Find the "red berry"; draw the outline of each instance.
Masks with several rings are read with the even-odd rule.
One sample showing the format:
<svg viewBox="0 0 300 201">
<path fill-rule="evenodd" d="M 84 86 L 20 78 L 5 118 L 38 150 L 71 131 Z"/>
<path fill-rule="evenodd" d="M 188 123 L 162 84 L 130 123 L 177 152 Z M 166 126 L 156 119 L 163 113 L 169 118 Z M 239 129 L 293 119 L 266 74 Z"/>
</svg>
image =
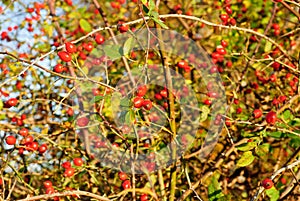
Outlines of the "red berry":
<svg viewBox="0 0 300 201">
<path fill-rule="evenodd" d="M 27 119 L 26 118 L 26 114 L 22 114 L 21 116 L 21 120 Z"/>
<path fill-rule="evenodd" d="M 30 136 L 26 136 L 22 141 L 23 144 L 27 144 L 33 142 L 34 140 L 33 136 L 29 135 Z"/>
<path fill-rule="evenodd" d="M 65 2 L 66 3 L 70 6 L 72 6 L 72 0 L 64 0 Z"/>
<path fill-rule="evenodd" d="M 121 33 L 127 32 L 129 28 L 128 25 L 124 25 L 123 22 L 120 22 L 118 28 Z"/>
<path fill-rule="evenodd" d="M 64 70 L 65 69 L 63 65 L 61 64 L 56 64 L 56 65 L 53 70 L 54 70 L 54 72 L 58 73 L 62 73 Z"/>
<path fill-rule="evenodd" d="M 123 189 L 125 190 L 131 188 L 131 182 L 129 180 L 125 180 L 122 184 Z"/>
<path fill-rule="evenodd" d="M 253 112 L 254 119 L 255 118 L 260 118 L 262 115 L 262 111 L 259 109 L 255 109 Z"/>
<path fill-rule="evenodd" d="M 206 99 L 202 102 L 206 105 L 211 105 L 212 103 L 213 102 L 209 99 Z"/>
<path fill-rule="evenodd" d="M 95 39 L 96 43 L 100 45 L 104 43 L 105 41 L 104 35 L 103 37 L 102 35 L 98 33 L 95 35 Z"/>
<path fill-rule="evenodd" d="M 124 4 L 126 1 L 127 0 L 117 0 L 120 4 Z"/>
<path fill-rule="evenodd" d="M 232 26 L 236 25 L 236 20 L 233 18 L 232 17 L 229 21 L 229 22 Z"/>
<path fill-rule="evenodd" d="M 160 91 L 160 94 L 163 98 L 167 98 L 168 97 L 168 93 L 167 89 L 164 89 Z"/>
<path fill-rule="evenodd" d="M 73 168 L 67 168 L 64 173 L 63 175 L 66 177 L 72 177 L 74 175 L 75 169 Z"/>
<path fill-rule="evenodd" d="M 5 140 L 8 145 L 14 145 L 16 142 L 16 138 L 13 136 L 7 136 Z"/>
<path fill-rule="evenodd" d="M 116 9 L 120 9 L 121 7 L 121 6 L 119 2 L 116 2 L 112 1 L 111 3 L 111 7 Z"/>
<path fill-rule="evenodd" d="M 286 101 L 287 97 L 283 95 L 282 95 L 278 97 L 278 100 L 282 103 Z"/>
<path fill-rule="evenodd" d="M 91 52 L 92 51 L 94 47 L 92 43 L 90 42 L 88 43 L 86 45 L 86 43 L 83 45 L 84 49 L 88 51 L 89 52 Z"/>
<path fill-rule="evenodd" d="M 140 198 L 140 201 L 148 201 L 148 195 L 146 194 L 142 194 Z"/>
<path fill-rule="evenodd" d="M 229 18 L 228 14 L 222 14 L 219 16 L 220 18 L 223 22 L 227 22 Z"/>
<path fill-rule="evenodd" d="M 48 188 L 46 188 L 46 192 L 44 193 L 48 194 L 52 194 L 56 192 L 55 191 L 53 187 L 52 186 Z"/>
<path fill-rule="evenodd" d="M 276 82 L 276 75 L 274 74 L 273 73 L 270 77 L 270 81 L 272 82 Z"/>
<path fill-rule="evenodd" d="M 271 111 L 266 115 L 266 119 L 267 123 L 272 125 L 273 123 L 274 125 L 277 119 L 277 117 L 276 112 L 272 111 Z"/>
<path fill-rule="evenodd" d="M 157 93 L 157 95 L 156 93 L 154 97 L 156 98 L 154 99 L 161 100 L 162 100 L 162 96 L 161 95 Z"/>
<path fill-rule="evenodd" d="M 73 53 L 77 52 L 77 49 L 75 45 L 69 42 L 66 42 L 65 45 L 66 49 L 68 53 Z"/>
<path fill-rule="evenodd" d="M 37 151 L 39 148 L 39 146 L 37 142 L 30 142 L 32 143 L 27 143 L 26 146 L 27 150 L 32 151 Z"/>
<path fill-rule="evenodd" d="M 82 166 L 83 164 L 83 159 L 81 158 L 74 158 L 73 161 L 75 166 Z"/>
<path fill-rule="evenodd" d="M 216 50 L 220 55 L 225 55 L 226 54 L 226 50 L 222 47 L 224 46 L 219 46 L 221 47 L 217 47 Z"/>
<path fill-rule="evenodd" d="M 78 119 L 77 120 L 77 126 L 82 127 L 84 127 L 88 125 L 89 121 L 90 120 L 86 117 L 82 117 Z"/>
<path fill-rule="evenodd" d="M 28 135 L 29 132 L 27 128 L 21 128 L 23 129 L 19 130 L 19 134 L 22 136 L 24 136 L 24 137 Z"/>
<path fill-rule="evenodd" d="M 72 108 L 68 108 L 67 113 L 70 117 L 71 116 L 75 113 L 74 112 Z"/>
<path fill-rule="evenodd" d="M 225 49 L 228 45 L 227 41 L 223 40 L 221 40 L 221 44 Z"/>
<path fill-rule="evenodd" d="M 178 62 L 177 65 L 179 68 L 186 68 L 187 65 L 188 67 L 188 63 L 184 60 L 182 60 Z"/>
<path fill-rule="evenodd" d="M 119 172 L 118 175 L 120 180 L 124 181 L 125 180 L 128 178 L 127 174 L 124 172 Z"/>
<path fill-rule="evenodd" d="M 227 67 L 231 68 L 232 66 L 232 61 L 227 61 L 226 64 Z"/>
<path fill-rule="evenodd" d="M 209 92 L 208 91 L 207 96 L 213 98 L 218 98 L 218 93 L 216 92 Z"/>
<path fill-rule="evenodd" d="M 143 106 L 146 110 L 150 110 L 152 108 L 152 104 L 151 100 L 146 99 L 145 101 L 144 99 Z"/>
<path fill-rule="evenodd" d="M 133 104 L 135 108 L 141 108 L 143 105 L 144 99 L 141 97 L 138 96 L 133 99 Z"/>
<path fill-rule="evenodd" d="M 7 104 L 11 107 L 16 106 L 18 102 L 19 101 L 15 98 L 10 98 L 7 102 Z"/>
<path fill-rule="evenodd" d="M 269 189 L 273 187 L 274 184 L 272 180 L 268 178 L 267 178 L 262 181 L 262 185 L 265 189 Z"/>
<path fill-rule="evenodd" d="M 275 29 L 274 31 L 274 35 L 277 36 L 280 34 L 280 30 L 279 29 Z"/>
<path fill-rule="evenodd" d="M 49 180 L 47 180 L 43 182 L 44 189 L 45 187 L 46 189 L 52 187 L 52 182 Z"/>
<path fill-rule="evenodd" d="M 285 185 L 287 182 L 285 178 L 283 176 L 280 180 L 283 185 Z"/>
<path fill-rule="evenodd" d="M 275 61 L 272 65 L 273 69 L 278 71 L 280 69 L 281 65 L 280 63 L 276 62 Z"/>
<path fill-rule="evenodd" d="M 1 39 L 3 40 L 9 37 L 8 36 L 8 35 L 6 31 L 3 31 L 1 34 Z"/>
<path fill-rule="evenodd" d="M 71 168 L 71 163 L 68 161 L 62 163 L 62 167 L 66 169 Z"/>
<path fill-rule="evenodd" d="M 139 86 L 137 90 L 137 96 L 142 97 L 146 94 L 147 90 L 147 86 L 145 85 L 141 85 L 143 86 Z"/>
<path fill-rule="evenodd" d="M 242 113 L 242 108 L 237 108 L 236 111 L 237 115 L 238 114 Z"/>
<path fill-rule="evenodd" d="M 226 13 L 229 15 L 233 14 L 232 13 L 232 8 L 231 10 L 230 6 L 226 6 L 225 9 Z"/>
<path fill-rule="evenodd" d="M 61 60 L 67 62 L 71 61 L 72 59 L 71 55 L 67 52 L 65 51 L 62 51 L 58 52 L 58 55 Z"/>
<path fill-rule="evenodd" d="M 46 152 L 47 150 L 47 145 L 45 144 L 43 144 L 39 146 L 39 150 L 38 148 L 40 154 L 42 154 Z"/>
<path fill-rule="evenodd" d="M 277 23 L 273 23 L 272 26 L 272 28 L 276 30 L 276 29 L 280 29 L 280 27 Z"/>
<path fill-rule="evenodd" d="M 101 89 L 95 88 L 93 88 L 92 91 L 93 95 L 96 96 L 102 96 L 103 95 L 100 90 Z"/>
<path fill-rule="evenodd" d="M 84 52 L 80 52 L 79 55 L 80 59 L 85 60 L 86 60 L 87 57 L 85 53 Z"/>
</svg>

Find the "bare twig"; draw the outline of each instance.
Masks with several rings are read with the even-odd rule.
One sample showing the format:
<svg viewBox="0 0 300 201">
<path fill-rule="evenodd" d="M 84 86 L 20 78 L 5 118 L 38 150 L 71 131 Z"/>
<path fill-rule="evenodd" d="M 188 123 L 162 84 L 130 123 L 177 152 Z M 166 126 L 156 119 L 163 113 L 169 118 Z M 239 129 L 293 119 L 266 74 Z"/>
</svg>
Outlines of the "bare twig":
<svg viewBox="0 0 300 201">
<path fill-rule="evenodd" d="M 298 160 L 294 162 L 289 165 L 288 165 L 284 167 L 283 167 L 275 172 L 274 172 L 270 178 L 271 179 L 273 180 L 276 176 L 287 170 L 292 169 L 292 168 L 297 166 L 300 165 L 300 160 Z M 264 189 L 261 185 L 256 193 L 251 199 L 251 201 L 255 201 L 259 198 L 260 194 L 264 191 Z"/>
<path fill-rule="evenodd" d="M 89 197 L 94 198 L 100 201 L 111 201 L 111 200 L 105 197 L 94 194 L 89 192 L 77 190 L 73 190 L 75 191 L 67 191 L 58 193 L 48 194 L 41 195 L 37 196 L 29 197 L 24 199 L 16 200 L 19 201 L 28 201 L 41 200 L 45 200 L 56 197 L 64 197 L 72 195 L 80 195 Z"/>
</svg>

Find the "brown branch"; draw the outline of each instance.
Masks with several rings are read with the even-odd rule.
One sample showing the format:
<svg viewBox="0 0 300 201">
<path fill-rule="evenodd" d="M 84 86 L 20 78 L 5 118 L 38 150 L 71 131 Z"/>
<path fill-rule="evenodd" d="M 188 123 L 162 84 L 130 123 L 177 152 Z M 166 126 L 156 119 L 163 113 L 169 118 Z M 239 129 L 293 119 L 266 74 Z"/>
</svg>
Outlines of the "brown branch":
<svg viewBox="0 0 300 201">
<path fill-rule="evenodd" d="M 7 55 L 19 61 L 30 65 L 25 68 L 25 72 L 30 66 L 35 66 L 44 71 L 62 78 L 66 79 L 82 81 L 89 81 L 96 84 L 106 87 L 107 87 L 115 91 L 117 90 L 113 87 L 104 83 L 97 81 L 94 80 L 87 77 L 75 77 L 62 74 L 58 73 L 57 73 L 46 68 L 40 65 L 35 62 L 31 62 L 27 60 L 19 58 L 11 53 L 7 52 L 0 52 L 0 54 L 5 55 Z M 7 83 L 8 82 L 5 82 L 1 84 L 0 87 Z M 22 74 L 24 70 L 23 71 L 18 74 L 18 75 Z M 17 78 L 17 76 L 14 77 Z"/>
<path fill-rule="evenodd" d="M 299 22 L 300 20 L 300 14 L 298 13 L 292 8 L 284 1 L 281 2 L 284 7 L 285 7 L 295 15 L 298 19 Z"/>
<path fill-rule="evenodd" d="M 105 13 L 101 7 L 97 0 L 93 0 L 93 2 L 95 5 L 101 16 L 102 17 L 106 27 L 110 27 L 110 25 L 106 17 L 106 15 Z M 122 56 L 121 58 L 130 79 L 134 87 L 136 84 L 131 72 L 130 67 L 127 60 L 125 56 Z M 107 29 L 115 44 L 119 44 L 119 43 L 116 38 L 114 32 L 113 33 L 112 29 L 109 28 Z"/>
<path fill-rule="evenodd" d="M 274 172 L 270 178 L 271 179 L 273 180 L 276 176 L 287 170 L 292 169 L 292 168 L 300 165 L 300 160 L 298 160 L 294 162 L 289 165 L 285 166 L 278 170 L 279 171 Z M 259 196 L 264 190 L 265 189 L 261 186 L 254 196 L 252 197 L 251 201 L 256 201 L 259 197 Z"/>
<path fill-rule="evenodd" d="M 19 201 L 28 201 L 41 200 L 45 200 L 56 197 L 62 197 L 76 195 L 80 195 L 89 197 L 94 198 L 101 201 L 111 201 L 111 200 L 105 197 L 99 195 L 84 191 L 76 190 L 74 191 L 69 191 L 57 193 L 50 194 L 46 194 L 37 196 L 29 197 L 24 199 L 16 200 Z"/>
</svg>

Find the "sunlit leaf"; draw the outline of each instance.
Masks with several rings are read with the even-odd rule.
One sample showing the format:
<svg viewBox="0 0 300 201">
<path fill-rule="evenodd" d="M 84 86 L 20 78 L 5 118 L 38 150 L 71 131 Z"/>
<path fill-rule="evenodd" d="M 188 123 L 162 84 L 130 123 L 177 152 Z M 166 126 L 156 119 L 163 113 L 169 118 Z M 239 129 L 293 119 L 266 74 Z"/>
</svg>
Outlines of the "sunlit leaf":
<svg viewBox="0 0 300 201">
<path fill-rule="evenodd" d="M 92 31 L 92 27 L 90 23 L 86 20 L 84 19 L 80 19 L 79 23 L 81 28 L 86 32 L 88 32 Z"/>
<path fill-rule="evenodd" d="M 238 159 L 237 166 L 242 167 L 248 166 L 249 165 L 253 162 L 255 158 L 252 153 L 251 151 L 246 151 L 248 152 L 244 152 L 239 160 Z"/>
</svg>

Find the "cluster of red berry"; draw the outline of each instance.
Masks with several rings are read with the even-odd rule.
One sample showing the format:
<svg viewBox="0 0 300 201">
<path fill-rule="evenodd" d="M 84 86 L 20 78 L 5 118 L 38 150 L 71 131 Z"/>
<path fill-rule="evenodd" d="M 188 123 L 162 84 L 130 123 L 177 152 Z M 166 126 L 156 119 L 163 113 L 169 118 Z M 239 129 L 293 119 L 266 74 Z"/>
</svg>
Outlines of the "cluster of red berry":
<svg viewBox="0 0 300 201">
<path fill-rule="evenodd" d="M 142 98 L 146 95 L 147 91 L 147 87 L 146 85 L 142 85 L 137 88 L 136 96 L 133 100 L 133 106 L 136 108 L 140 108 L 142 107 L 147 110 L 151 110 L 151 109 L 153 105 L 152 106 L 152 101 L 148 99 L 146 99 Z"/>
</svg>

